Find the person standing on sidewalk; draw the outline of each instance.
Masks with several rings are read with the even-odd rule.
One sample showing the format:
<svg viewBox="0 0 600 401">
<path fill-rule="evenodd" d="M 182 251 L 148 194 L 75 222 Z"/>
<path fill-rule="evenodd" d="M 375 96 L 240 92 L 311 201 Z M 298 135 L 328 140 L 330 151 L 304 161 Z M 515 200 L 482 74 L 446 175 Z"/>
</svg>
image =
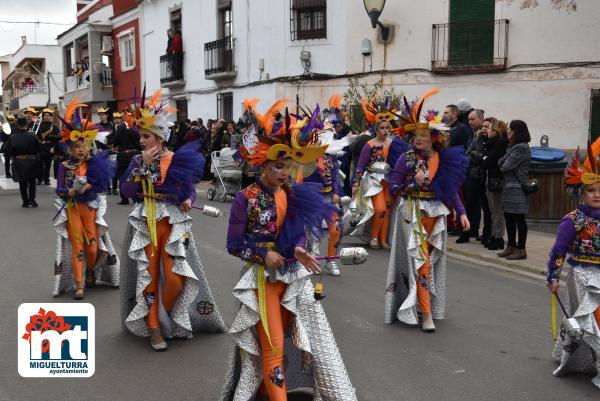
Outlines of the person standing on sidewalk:
<svg viewBox="0 0 600 401">
<path fill-rule="evenodd" d="M 471 229 L 469 233 L 461 233 L 455 243 L 462 243 L 469 242 L 469 238 L 473 237 L 480 241 L 479 233 L 482 211 L 484 209 L 484 223 L 483 238 L 482 242 L 486 243 L 489 242 L 490 233 L 489 235 L 490 223 L 489 208 L 485 192 L 485 170 L 482 166 L 485 146 L 487 139 L 486 133 L 482 129 L 483 125 L 484 113 L 482 110 L 472 110 L 469 115 L 469 123 L 474 135 L 466 154 L 469 160 L 469 165 L 464 187 L 465 208 L 471 225 Z"/>
<path fill-rule="evenodd" d="M 48 107 L 42 110 L 42 118 L 37 135 L 40 142 L 39 165 L 39 174 L 37 178 L 37 184 L 50 185 L 50 170 L 52 166 L 53 157 L 58 146 L 58 142 L 61 140 L 59 128 L 53 123 L 54 111 Z"/>
<path fill-rule="evenodd" d="M 10 136 L 6 144 L 5 155 L 12 159 L 12 180 L 19 183 L 19 185 L 23 208 L 34 207 L 38 207 L 36 200 L 36 178 L 38 174 L 38 156 L 40 148 L 40 143 L 36 136 L 28 131 L 28 127 L 27 119 L 23 114 L 19 114 L 16 124 L 16 130 Z"/>
<path fill-rule="evenodd" d="M 418 311 L 422 317 L 422 331 L 427 332 L 435 331 L 434 319 L 443 319 L 445 315 L 446 285 L 446 255 L 447 235 L 446 216 L 451 213 L 445 204 L 451 205 L 457 212 L 464 233 L 469 231 L 470 225 L 458 191 L 464 179 L 468 162 L 462 146 L 447 148 L 449 139 L 448 128 L 442 123 L 438 112 L 428 111 L 423 122 L 420 118 L 424 100 L 439 91 L 433 90 L 424 95 L 401 120 L 405 123 L 403 131 L 414 131 L 411 149 L 398 158 L 390 178 L 391 194 L 400 195 L 394 225 L 385 296 L 385 323 L 390 324 L 397 320 L 409 325 L 418 325 Z"/>
<path fill-rule="evenodd" d="M 487 178 L 487 198 L 489 202 L 491 217 L 491 234 L 487 246 L 488 250 L 504 250 L 504 239 L 505 223 L 502 211 L 502 197 L 504 182 L 504 176 L 498 165 L 498 161 L 505 155 L 508 144 L 508 140 L 505 136 L 506 130 L 506 124 L 493 117 L 487 117 L 483 123 L 483 129 L 487 134 L 488 139 L 485 148 L 485 155 L 481 166 L 486 170 Z"/>
<path fill-rule="evenodd" d="M 527 183 L 529 166 L 531 158 L 531 150 L 528 143 L 531 139 L 529 131 L 525 122 L 520 120 L 514 120 L 509 123 L 508 134 L 509 146 L 505 155 L 498 162 L 499 167 L 504 176 L 504 183 L 502 197 L 502 206 L 505 220 L 508 242 L 506 249 L 497 255 L 511 260 L 521 260 L 527 258 L 526 243 L 528 228 L 526 221 L 526 216 L 529 206 L 528 197 L 522 189 L 522 184 Z"/>
<path fill-rule="evenodd" d="M 115 123 L 115 135 L 112 143 L 117 150 L 117 168 L 116 175 L 119 179 L 121 185 L 127 177 L 123 177 L 133 157 L 140 153 L 140 141 L 138 133 L 133 129 L 127 126 L 127 124 L 123 121 L 124 113 L 115 112 L 113 115 Z M 129 199 L 119 191 L 121 201 L 117 204 L 122 205 L 129 205 Z"/>
<path fill-rule="evenodd" d="M 567 312 L 579 325 L 583 335 L 573 335 L 573 330 L 566 329 L 564 323 L 554 348 L 553 358 L 561 363 L 553 373 L 555 377 L 570 373 L 595 371 L 596 375 L 591 382 L 600 390 L 600 261 L 598 257 L 600 253 L 600 165 L 598 158 L 600 151 L 600 139 L 588 148 L 588 159 L 583 165 L 580 161 L 578 148 L 565 172 L 565 185 L 570 193 L 581 200 L 581 204 L 563 218 L 559 226 L 555 242 L 551 250 L 547 268 L 547 288 L 556 295 L 560 287 L 560 275 L 566 256 L 571 254 L 567 261 L 571 267 L 567 279 L 566 288 Z"/>
</svg>

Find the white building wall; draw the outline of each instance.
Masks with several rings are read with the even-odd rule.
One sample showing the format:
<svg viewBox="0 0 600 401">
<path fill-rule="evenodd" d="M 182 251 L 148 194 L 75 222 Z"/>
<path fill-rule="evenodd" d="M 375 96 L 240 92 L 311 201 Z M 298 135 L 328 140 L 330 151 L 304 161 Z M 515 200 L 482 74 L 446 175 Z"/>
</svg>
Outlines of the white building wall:
<svg viewBox="0 0 600 401">
<path fill-rule="evenodd" d="M 380 20 L 395 27 L 394 40 L 386 46 L 377 42 L 378 30 L 372 29 L 361 1 L 328 0 L 327 25 L 327 40 L 290 41 L 290 0 L 233 0 L 232 6 L 237 76 L 232 82 L 217 82 L 204 79 L 204 43 L 217 39 L 217 1 L 178 0 L 182 7 L 182 27 L 185 56 L 184 71 L 186 86 L 170 95 L 188 98 L 188 113 L 191 118 L 213 118 L 217 112 L 216 98 L 219 91 L 233 91 L 234 116 L 240 115 L 243 97 L 261 97 L 259 108 L 262 112 L 278 97 L 287 96 L 294 102 L 297 94 L 303 104 L 325 103 L 331 94 L 342 94 L 348 88 L 347 74 L 379 73 L 360 78 L 373 83 L 382 77 L 385 86 L 392 86 L 412 99 L 435 85 L 443 90 L 428 102 L 429 107 L 441 108 L 462 98 L 468 98 L 474 107 L 483 108 L 486 113 L 506 120 L 523 119 L 529 124 L 535 145 L 543 134 L 549 135 L 551 147 L 574 148 L 585 143 L 589 135 L 590 103 L 591 89 L 600 88 L 600 69 L 583 66 L 541 66 L 547 63 L 568 63 L 600 60 L 600 25 L 597 21 L 600 11 L 600 1 L 578 1 L 577 11 L 555 10 L 549 0 L 539 0 L 537 8 L 520 9 L 521 1 L 497 0 L 495 19 L 509 19 L 508 70 L 496 73 L 459 75 L 433 74 L 431 68 L 432 24 L 449 22 L 449 0 L 422 0 L 409 6 L 403 2 L 388 1 Z M 159 57 L 165 52 L 169 22 L 169 8 L 177 3 L 172 0 L 156 0 L 151 3 L 143 2 L 143 29 L 144 77 L 149 89 L 159 87 L 160 74 Z M 259 80 L 298 76 L 304 72 L 299 58 L 302 48 L 311 52 L 311 73 L 343 76 L 338 79 L 303 82 L 298 89 L 298 82 L 260 84 Z M 372 40 L 372 56 L 364 58 L 361 52 L 361 43 L 364 38 Z M 258 64 L 262 57 L 265 68 L 261 75 Z"/>
</svg>

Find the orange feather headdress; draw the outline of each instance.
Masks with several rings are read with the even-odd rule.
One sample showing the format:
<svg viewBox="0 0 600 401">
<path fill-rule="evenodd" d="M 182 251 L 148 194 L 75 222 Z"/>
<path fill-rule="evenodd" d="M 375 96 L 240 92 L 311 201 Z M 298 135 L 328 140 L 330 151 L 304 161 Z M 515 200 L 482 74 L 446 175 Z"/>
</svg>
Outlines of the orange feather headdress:
<svg viewBox="0 0 600 401">
<path fill-rule="evenodd" d="M 446 133 L 449 129 L 443 122 L 439 111 L 431 109 L 422 116 L 422 111 L 425 100 L 440 92 L 439 88 L 434 88 L 421 95 L 423 96 L 411 105 L 405 97 L 403 97 L 404 106 L 402 112 L 399 116 L 399 126 L 395 131 L 396 135 L 403 136 L 409 132 L 415 132 L 419 130 L 428 130 L 434 142 L 443 142 L 447 140 L 448 134 Z"/>
<path fill-rule="evenodd" d="M 75 142 L 83 142 L 89 150 L 96 136 L 98 131 L 95 124 L 91 123 L 90 118 L 81 118 L 79 110 L 82 107 L 87 107 L 87 105 L 79 102 L 82 96 L 75 96 L 67 106 L 65 110 L 64 117 L 59 116 L 59 118 L 62 122 L 61 141 L 70 145 Z"/>
<path fill-rule="evenodd" d="M 598 158 L 600 154 L 600 137 L 593 144 L 588 141 L 587 150 L 587 158 L 584 163 L 581 163 L 578 147 L 564 173 L 565 181 L 565 185 L 568 191 L 574 196 L 578 197 L 580 196 L 583 185 L 591 185 L 600 182 L 600 162 Z"/>
<path fill-rule="evenodd" d="M 140 104 L 138 105 L 136 100 L 132 106 L 130 111 L 126 114 L 126 119 L 130 127 L 149 132 L 167 141 L 169 136 L 169 117 L 172 113 L 177 112 L 175 108 L 169 106 L 162 102 L 162 89 L 156 90 L 150 98 L 146 100 L 145 97 L 146 88 L 144 87 Z"/>
<path fill-rule="evenodd" d="M 257 99 L 245 99 L 244 104 L 245 110 L 244 114 L 248 128 L 242 139 L 243 144 L 239 150 L 239 155 L 253 165 L 260 165 L 269 160 L 277 160 L 289 157 L 293 158 L 297 163 L 305 164 L 317 159 L 325 152 L 327 146 L 319 146 L 317 140 L 320 110 L 318 106 L 310 116 L 300 116 L 289 113 L 286 107 L 284 114 L 280 113 L 290 100 L 280 99 L 273 103 L 263 115 L 259 114 L 256 110 Z"/>
</svg>

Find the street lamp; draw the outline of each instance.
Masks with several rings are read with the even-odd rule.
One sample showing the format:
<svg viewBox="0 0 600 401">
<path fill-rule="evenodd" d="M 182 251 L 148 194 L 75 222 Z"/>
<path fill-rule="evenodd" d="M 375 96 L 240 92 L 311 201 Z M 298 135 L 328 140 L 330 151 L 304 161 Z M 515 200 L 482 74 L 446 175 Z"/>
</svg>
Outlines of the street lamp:
<svg viewBox="0 0 600 401">
<path fill-rule="evenodd" d="M 382 12 L 386 2 L 386 0 L 363 0 L 366 11 L 371 21 L 372 27 L 375 29 L 378 25 L 381 30 L 381 39 L 386 43 L 389 37 L 390 28 L 385 26 L 379 21 L 379 17 Z"/>
</svg>

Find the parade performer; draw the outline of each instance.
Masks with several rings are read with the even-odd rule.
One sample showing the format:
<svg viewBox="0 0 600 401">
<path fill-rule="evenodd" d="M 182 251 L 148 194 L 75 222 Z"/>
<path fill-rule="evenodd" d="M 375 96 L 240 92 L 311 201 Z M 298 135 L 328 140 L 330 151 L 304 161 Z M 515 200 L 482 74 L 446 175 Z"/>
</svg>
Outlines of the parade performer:
<svg viewBox="0 0 600 401">
<path fill-rule="evenodd" d="M 432 319 L 444 319 L 446 294 L 446 253 L 447 237 L 446 216 L 450 213 L 446 204 L 457 210 L 465 233 L 469 228 L 469 223 L 458 193 L 458 189 L 466 174 L 467 160 L 462 146 L 448 148 L 448 136 L 447 127 L 441 123 L 441 117 L 437 111 L 427 111 L 424 120 L 420 119 L 424 101 L 439 91 L 435 89 L 428 92 L 411 107 L 405 98 L 405 108 L 400 124 L 401 134 L 413 131 L 412 148 L 398 159 L 391 175 L 390 182 L 392 194 L 400 195 L 396 210 L 386 288 L 385 307 L 385 322 L 389 324 L 397 319 L 405 324 L 418 325 L 418 309 L 422 316 L 422 330 L 432 332 L 436 329 Z"/>
<path fill-rule="evenodd" d="M 327 151 L 316 160 L 316 165 L 311 174 L 306 175 L 309 171 L 308 169 L 300 168 L 296 178 L 296 183 L 309 182 L 315 182 L 322 185 L 321 191 L 326 202 L 332 204 L 338 211 L 332 215 L 330 220 L 326 221 L 328 233 L 327 256 L 336 256 L 341 239 L 342 229 L 342 225 L 340 201 L 343 194 L 343 181 L 340 174 L 340 163 L 335 155 L 344 153 L 343 149 L 347 149 L 348 145 L 352 143 L 353 136 L 347 136 L 338 140 L 335 139 L 335 130 L 327 116 L 324 123 L 324 128 L 319 135 L 319 145 L 327 145 Z M 335 260 L 331 259 L 326 262 L 323 270 L 330 275 L 338 277 L 341 273 Z M 319 255 L 319 241 L 309 238 L 309 243 L 312 255 Z"/>
<path fill-rule="evenodd" d="M 240 303 L 240 308 L 229 332 L 235 342 L 221 401 L 244 401 L 268 399 L 275 401 L 287 401 L 287 391 L 299 387 L 313 387 L 314 400 L 356 400 L 356 396 L 321 304 L 315 298 L 310 276 L 320 270 L 318 261 L 305 250 L 305 231 L 320 238 L 322 219 L 328 219 L 335 210 L 330 204 L 325 203 L 319 185 L 314 183 L 288 185 L 293 165 L 311 162 L 323 155 L 326 147 L 318 145 L 318 130 L 314 130 L 316 115 L 303 119 L 286 115 L 282 130 L 273 129 L 275 114 L 287 101 L 277 101 L 263 116 L 257 115 L 249 131 L 259 130 L 260 134 L 251 139 L 247 134 L 239 153 L 251 163 L 261 167 L 261 176 L 256 182 L 237 194 L 231 208 L 227 244 L 228 252 L 245 262 L 242 277 L 232 292 Z"/>
<path fill-rule="evenodd" d="M 139 132 L 142 154 L 134 156 L 124 176 L 126 180 L 121 186 L 121 193 L 137 203 L 130 215 L 124 240 L 121 276 L 121 315 L 122 327 L 136 335 L 144 337 L 150 336 L 151 347 L 158 352 L 168 349 L 164 338 L 180 337 L 187 338 L 200 331 L 221 332 L 226 328 L 208 285 L 191 230 L 193 220 L 188 214 L 196 197 L 195 184 L 202 177 L 205 160 L 198 152 L 199 142 L 192 142 L 182 147 L 175 153 L 166 150 L 169 129 L 167 118 L 172 110 L 161 102 L 161 92 L 157 91 L 145 104 L 144 95 L 134 117 L 132 128 Z"/>
<path fill-rule="evenodd" d="M 107 153 L 102 151 L 92 157 L 89 152 L 97 132 L 96 128 L 86 119 L 82 120 L 77 109 L 86 105 L 78 103 L 79 97 L 75 97 L 67 107 L 63 119 L 62 141 L 67 144 L 69 157 L 58 166 L 56 194 L 60 197 L 54 201 L 58 211 L 54 221 L 54 228 L 57 234 L 57 252 L 55 264 L 53 295 L 57 296 L 63 292 L 72 290 L 75 283 L 74 299 L 84 299 L 85 287 L 90 288 L 95 286 L 96 282 L 118 287 L 119 262 L 110 237 L 105 216 L 107 206 L 104 194 L 110 184 L 110 180 L 115 170 L 114 164 L 107 159 Z"/>
<path fill-rule="evenodd" d="M 565 185 L 570 193 L 581 200 L 581 204 L 562 219 L 557 232 L 556 240 L 551 250 L 548 264 L 547 285 L 550 291 L 558 296 L 561 272 L 565 259 L 571 267 L 568 273 L 566 284 L 567 296 L 562 297 L 567 313 L 554 349 L 554 358 L 560 362 L 560 366 L 553 372 L 556 377 L 569 373 L 595 373 L 592 383 L 600 389 L 600 164 L 598 156 L 600 155 L 600 139 L 588 146 L 588 154 L 586 162 L 581 164 L 578 149 L 565 173 Z"/>
<path fill-rule="evenodd" d="M 37 136 L 40 141 L 39 166 L 39 174 L 37 178 L 37 184 L 50 185 L 50 170 L 52 165 L 53 157 L 59 153 L 58 149 L 61 138 L 59 129 L 53 122 L 54 111 L 49 108 L 42 109 L 42 119 L 38 131 Z"/>
<path fill-rule="evenodd" d="M 370 232 L 370 248 L 375 249 L 383 248 L 391 249 L 388 241 L 391 207 L 393 202 L 388 183 L 388 172 L 400 155 L 408 149 L 408 145 L 400 137 L 391 135 L 397 117 L 394 111 L 388 108 L 387 101 L 377 103 L 373 97 L 368 105 L 364 98 L 362 104 L 366 120 L 372 125 L 377 135 L 363 146 L 354 174 L 352 191 L 356 201 L 349 207 L 361 218 L 352 234 L 361 236 Z"/>
</svg>

